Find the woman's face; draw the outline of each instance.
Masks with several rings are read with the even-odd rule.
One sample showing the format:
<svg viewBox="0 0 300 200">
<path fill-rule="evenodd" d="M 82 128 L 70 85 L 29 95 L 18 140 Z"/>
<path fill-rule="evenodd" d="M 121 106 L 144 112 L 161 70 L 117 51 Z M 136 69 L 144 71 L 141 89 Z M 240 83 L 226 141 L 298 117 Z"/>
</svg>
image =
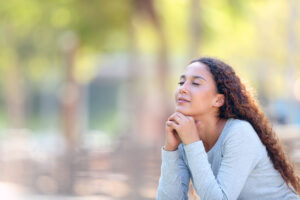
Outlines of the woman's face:
<svg viewBox="0 0 300 200">
<path fill-rule="evenodd" d="M 176 111 L 183 113 L 184 115 L 193 116 L 201 115 L 206 114 L 212 112 L 216 110 L 216 108 L 220 106 L 219 98 L 221 94 L 217 93 L 216 85 L 213 76 L 206 65 L 199 62 L 194 62 L 186 67 L 184 72 L 181 76 L 175 95 L 176 107 Z"/>
</svg>

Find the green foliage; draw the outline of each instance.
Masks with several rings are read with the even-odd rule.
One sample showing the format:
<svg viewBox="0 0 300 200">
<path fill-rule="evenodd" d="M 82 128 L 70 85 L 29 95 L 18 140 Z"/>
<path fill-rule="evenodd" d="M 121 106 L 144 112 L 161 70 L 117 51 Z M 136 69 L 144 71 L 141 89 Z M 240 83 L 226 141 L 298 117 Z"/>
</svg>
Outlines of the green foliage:
<svg viewBox="0 0 300 200">
<path fill-rule="evenodd" d="M 70 32 L 78 39 L 78 47 L 75 57 L 74 77 L 82 84 L 89 84 L 97 74 L 99 63 L 97 55 L 120 52 L 127 54 L 134 39 L 139 54 L 156 55 L 161 44 L 155 27 L 149 18 L 134 10 L 134 0 L 55 0 L 51 1 L 35 0 L 2 0 L 0 4 L 0 74 L 4 75 L 15 66 L 21 69 L 22 74 L 32 87 L 38 90 L 47 82 L 60 83 L 64 77 L 66 58 L 62 51 L 63 36 Z M 295 0 L 295 5 L 298 10 L 298 15 L 291 15 L 291 1 L 280 0 L 276 1 L 244 0 L 221 0 L 215 1 L 201 0 L 196 15 L 200 25 L 199 48 L 197 54 L 218 57 L 229 62 L 244 79 L 252 86 L 259 88 L 269 96 L 278 97 L 284 94 L 286 81 L 287 68 L 294 69 L 294 74 L 299 76 L 300 72 L 299 67 L 300 59 L 294 55 L 300 55 L 299 43 L 300 27 L 299 18 L 300 2 Z M 168 48 L 168 54 L 172 60 L 175 57 L 186 61 L 179 64 L 174 62 L 177 67 L 185 64 L 191 58 L 187 57 L 191 42 L 191 1 L 181 0 L 161 0 L 155 2 L 158 20 L 165 35 Z M 104 119 L 97 115 L 91 122 L 92 128 L 103 128 L 107 131 L 113 130 L 117 125 L 116 110 L 103 113 L 108 117 Z M 0 80 L 0 88 L 1 92 L 6 79 L 3 75 Z M 171 84 L 178 79 L 170 75 L 167 79 Z M 37 118 L 33 118 L 31 124 L 39 123 Z M 289 48 L 289 40 L 295 45 Z M 0 127 L 4 125 L 0 115 Z M 131 36 L 131 27 L 136 35 Z M 257 77 L 265 72 L 266 77 Z M 176 69 L 172 67 L 172 75 Z"/>
<path fill-rule="evenodd" d="M 125 50 L 127 45 L 126 39 L 128 32 L 128 28 L 130 13 L 130 5 L 128 1 L 120 0 L 111 1 L 105 0 L 100 1 L 92 0 L 88 1 L 72 0 L 41 1 L 37 0 L 30 0 L 26 1 L 16 0 L 10 1 L 0 1 L 0 35 L 2 36 L 0 40 L 0 60 L 5 60 L 6 54 L 15 55 L 14 59 L 16 60 L 19 66 L 24 68 L 29 79 L 35 82 L 45 80 L 43 75 L 51 72 L 56 64 L 62 65 L 63 63 L 60 46 L 60 37 L 67 31 L 71 31 L 78 37 L 80 48 L 88 48 L 93 50 L 93 52 Z M 9 68 L 10 64 L 6 63 L 0 63 L 0 69 Z M 58 60 L 58 63 L 54 64 L 54 60 Z"/>
</svg>

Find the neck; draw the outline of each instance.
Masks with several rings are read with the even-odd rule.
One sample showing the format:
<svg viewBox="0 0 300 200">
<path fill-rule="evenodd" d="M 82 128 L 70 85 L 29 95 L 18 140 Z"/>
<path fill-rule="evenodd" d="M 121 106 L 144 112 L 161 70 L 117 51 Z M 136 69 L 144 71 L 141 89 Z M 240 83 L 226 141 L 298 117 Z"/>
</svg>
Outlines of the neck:
<svg viewBox="0 0 300 200">
<path fill-rule="evenodd" d="M 216 117 L 202 116 L 196 116 L 194 117 L 195 121 L 200 121 L 200 125 L 198 127 L 198 133 L 204 145 L 206 152 L 207 152 L 214 146 L 220 135 L 224 127 L 227 120 L 225 119 L 221 119 Z"/>
</svg>

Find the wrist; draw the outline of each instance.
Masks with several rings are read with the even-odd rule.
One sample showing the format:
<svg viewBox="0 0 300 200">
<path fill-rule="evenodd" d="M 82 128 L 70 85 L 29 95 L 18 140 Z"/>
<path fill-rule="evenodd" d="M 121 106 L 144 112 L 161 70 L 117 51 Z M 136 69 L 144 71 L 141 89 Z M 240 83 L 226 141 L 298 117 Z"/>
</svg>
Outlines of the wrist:
<svg viewBox="0 0 300 200">
<path fill-rule="evenodd" d="M 200 138 L 195 138 L 195 139 L 184 142 L 184 145 L 187 145 L 195 142 L 200 141 Z"/>
<path fill-rule="evenodd" d="M 175 151 L 179 148 L 177 147 L 171 147 L 167 145 L 166 145 L 162 148 L 166 151 Z"/>
</svg>

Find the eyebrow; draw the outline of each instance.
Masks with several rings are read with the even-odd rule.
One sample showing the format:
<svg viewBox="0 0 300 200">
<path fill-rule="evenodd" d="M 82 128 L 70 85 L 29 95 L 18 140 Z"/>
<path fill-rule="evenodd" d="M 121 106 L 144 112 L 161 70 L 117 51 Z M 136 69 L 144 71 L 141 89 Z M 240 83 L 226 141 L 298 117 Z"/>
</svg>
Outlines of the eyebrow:
<svg viewBox="0 0 300 200">
<path fill-rule="evenodd" d="M 198 79 L 196 78 L 202 79 L 206 81 L 206 79 L 204 77 L 200 76 L 191 76 L 195 79 Z M 180 78 L 180 79 L 183 78 L 185 79 L 187 77 L 185 75 L 181 75 Z"/>
</svg>

